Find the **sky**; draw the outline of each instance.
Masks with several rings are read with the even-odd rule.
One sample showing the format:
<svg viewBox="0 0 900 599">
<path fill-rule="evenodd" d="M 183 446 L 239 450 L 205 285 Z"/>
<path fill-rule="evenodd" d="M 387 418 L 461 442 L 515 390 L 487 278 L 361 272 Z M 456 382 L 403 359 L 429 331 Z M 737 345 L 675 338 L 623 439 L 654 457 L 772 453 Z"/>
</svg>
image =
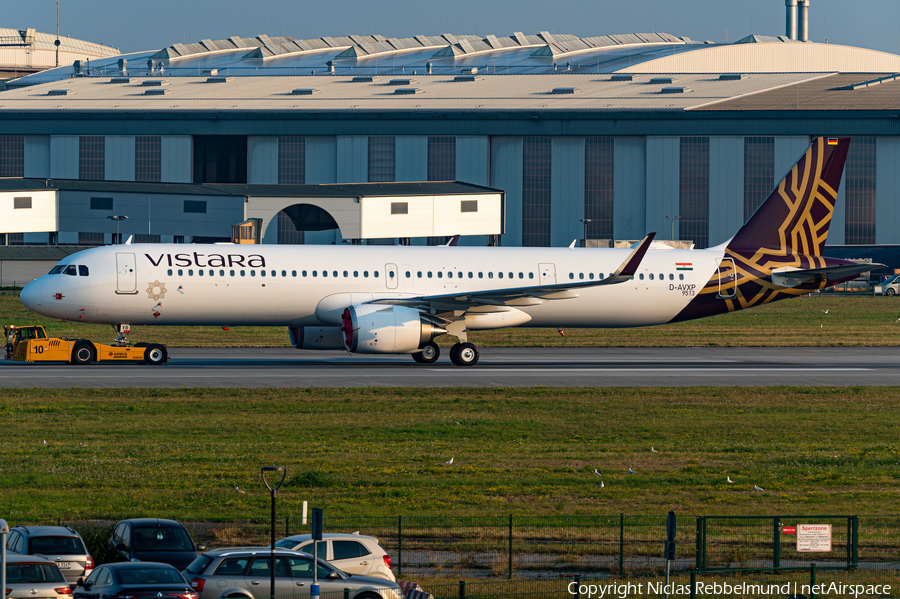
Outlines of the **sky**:
<svg viewBox="0 0 900 599">
<path fill-rule="evenodd" d="M 572 33 L 581 37 L 633 32 L 665 32 L 698 40 L 734 41 L 751 33 L 782 36 L 785 31 L 785 0 L 646 0 L 638 1 L 578 0 L 384 0 L 380 2 L 355 0 L 156 0 L 152 2 L 129 0 L 60 0 L 60 35 L 111 45 L 124 53 L 158 49 L 176 43 L 241 36 L 250 38 L 260 34 L 306 38 L 359 34 L 407 37 L 445 33 L 510 35 L 515 31 Z M 877 50 L 900 54 L 900 0 L 873 0 L 860 4 L 846 0 L 810 0 L 810 39 Z M 52 0 L 33 0 L 7 3 L 2 27 L 21 29 L 32 27 L 42 32 L 56 32 L 56 3 Z"/>
</svg>

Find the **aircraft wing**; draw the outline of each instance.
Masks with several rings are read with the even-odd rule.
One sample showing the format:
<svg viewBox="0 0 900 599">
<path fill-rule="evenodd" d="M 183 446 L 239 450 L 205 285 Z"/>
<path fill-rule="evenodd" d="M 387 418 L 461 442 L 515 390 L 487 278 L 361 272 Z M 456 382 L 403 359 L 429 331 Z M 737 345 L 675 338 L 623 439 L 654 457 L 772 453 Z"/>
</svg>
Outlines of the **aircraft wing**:
<svg viewBox="0 0 900 599">
<path fill-rule="evenodd" d="M 547 300 L 568 299 L 578 297 L 577 290 L 581 289 L 622 283 L 632 279 L 645 255 L 656 233 L 651 233 L 638 243 L 632 252 L 613 274 L 601 280 L 593 281 L 573 282 L 512 288 L 508 288 L 402 298 L 382 298 L 369 303 L 400 305 L 430 310 L 465 310 L 480 305 L 503 306 L 527 306 L 540 304 Z"/>
<path fill-rule="evenodd" d="M 851 265 L 837 266 L 814 269 L 793 269 L 789 267 L 773 270 L 772 275 L 772 282 L 779 286 L 791 288 L 806 284 L 819 283 L 833 279 L 844 278 L 859 275 L 885 265 L 878 263 L 861 263 Z"/>
</svg>

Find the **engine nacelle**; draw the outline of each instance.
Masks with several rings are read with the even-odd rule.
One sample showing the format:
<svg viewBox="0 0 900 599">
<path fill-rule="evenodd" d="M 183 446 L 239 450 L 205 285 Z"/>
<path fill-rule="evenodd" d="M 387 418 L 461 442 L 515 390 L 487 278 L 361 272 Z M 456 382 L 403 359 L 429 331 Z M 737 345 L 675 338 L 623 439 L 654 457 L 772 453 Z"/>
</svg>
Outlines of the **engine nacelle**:
<svg viewBox="0 0 900 599">
<path fill-rule="evenodd" d="M 348 351 L 362 353 L 410 353 L 419 349 L 421 345 L 446 331 L 422 320 L 420 312 L 412 308 L 391 305 L 363 304 L 344 309 L 342 330 L 344 346 Z"/>
<path fill-rule="evenodd" d="M 291 344 L 294 348 L 301 349 L 326 350 L 345 350 L 343 336 L 340 327 L 301 327 L 289 326 L 288 330 Z"/>
</svg>

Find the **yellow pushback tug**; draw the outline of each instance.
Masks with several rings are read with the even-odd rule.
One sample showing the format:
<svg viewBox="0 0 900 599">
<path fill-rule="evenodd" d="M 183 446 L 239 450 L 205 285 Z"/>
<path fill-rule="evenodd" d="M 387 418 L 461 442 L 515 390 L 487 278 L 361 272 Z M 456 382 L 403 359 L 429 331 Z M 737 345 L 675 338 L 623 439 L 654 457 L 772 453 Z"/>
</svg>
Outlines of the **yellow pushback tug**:
<svg viewBox="0 0 900 599">
<path fill-rule="evenodd" d="M 86 365 L 95 362 L 128 362 L 158 365 L 169 361 L 166 346 L 161 344 L 152 344 L 138 343 L 133 346 L 104 345 L 83 339 L 72 340 L 48 337 L 43 326 L 38 325 L 24 326 L 4 325 L 4 335 L 6 339 L 6 359 L 28 362 L 60 361 L 80 365 Z"/>
</svg>

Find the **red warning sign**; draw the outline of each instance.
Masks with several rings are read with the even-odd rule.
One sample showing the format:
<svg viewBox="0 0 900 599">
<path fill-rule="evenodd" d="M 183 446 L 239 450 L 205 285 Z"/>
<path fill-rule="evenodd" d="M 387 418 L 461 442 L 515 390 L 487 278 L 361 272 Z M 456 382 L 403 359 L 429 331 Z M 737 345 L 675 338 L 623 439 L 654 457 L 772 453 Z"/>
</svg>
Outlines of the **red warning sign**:
<svg viewBox="0 0 900 599">
<path fill-rule="evenodd" d="M 796 534 L 796 526 L 783 526 L 782 529 L 782 533 L 785 534 Z"/>
</svg>

